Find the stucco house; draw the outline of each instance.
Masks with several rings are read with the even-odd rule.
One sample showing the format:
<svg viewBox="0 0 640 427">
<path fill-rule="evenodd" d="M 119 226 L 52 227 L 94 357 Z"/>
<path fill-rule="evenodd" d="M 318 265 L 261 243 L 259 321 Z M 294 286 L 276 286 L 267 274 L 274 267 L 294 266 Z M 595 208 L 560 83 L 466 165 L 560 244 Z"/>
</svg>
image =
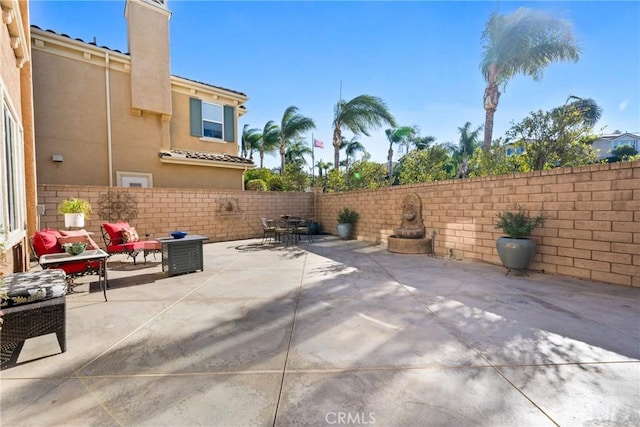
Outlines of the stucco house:
<svg viewBox="0 0 640 427">
<path fill-rule="evenodd" d="M 29 46 L 29 14 L 27 2 L 15 0 L 1 0 L 2 23 L 0 27 L 0 95 L 2 102 L 0 133 L 0 219 L 0 272 L 7 274 L 17 271 L 22 271 L 28 267 L 28 253 L 27 236 L 36 229 L 36 191 L 34 147 L 31 56 Z"/>
<path fill-rule="evenodd" d="M 640 152 L 640 134 L 616 132 L 616 133 L 602 135 L 598 139 L 593 142 L 593 147 L 597 154 L 599 160 L 608 158 L 612 156 L 611 152 L 621 145 L 627 145 Z"/>
<path fill-rule="evenodd" d="M 129 52 L 125 53 L 34 26 L 30 27 L 33 61 L 33 87 L 37 176 L 38 184 L 67 184 L 152 187 L 243 189 L 243 173 L 254 166 L 252 161 L 238 156 L 238 118 L 247 112 L 244 105 L 248 98 L 244 93 L 170 74 L 169 23 L 171 15 L 163 0 L 126 0 L 123 5 L 127 24 Z"/>
</svg>

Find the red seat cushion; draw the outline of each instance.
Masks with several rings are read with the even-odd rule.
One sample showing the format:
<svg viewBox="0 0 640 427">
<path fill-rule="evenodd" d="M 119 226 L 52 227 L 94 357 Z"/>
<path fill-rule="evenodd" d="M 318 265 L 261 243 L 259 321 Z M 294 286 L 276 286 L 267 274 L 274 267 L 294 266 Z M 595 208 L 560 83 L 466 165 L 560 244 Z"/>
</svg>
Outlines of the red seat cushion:
<svg viewBox="0 0 640 427">
<path fill-rule="evenodd" d="M 123 239 L 122 230 L 126 228 L 127 229 L 131 228 L 127 222 L 118 222 L 116 223 L 103 223 L 102 225 L 111 240 L 111 245 L 118 245 L 123 243 Z"/>
<path fill-rule="evenodd" d="M 98 270 L 100 266 L 100 262 L 92 260 L 90 261 L 80 261 L 69 263 L 63 264 L 55 268 L 62 269 L 67 275 L 71 275 L 86 272 L 88 263 L 89 268 L 93 270 Z"/>
<path fill-rule="evenodd" d="M 32 240 L 33 244 L 33 248 L 37 256 L 39 257 L 46 254 L 51 254 L 64 252 L 62 248 L 58 242 L 58 238 L 62 236 L 57 230 L 53 229 L 45 229 L 35 233 Z"/>
<path fill-rule="evenodd" d="M 145 249 L 145 244 L 148 242 L 142 241 L 136 242 L 122 243 L 115 245 L 111 245 L 107 248 L 109 253 L 120 252 L 131 252 L 137 250 L 141 250 Z"/>
</svg>

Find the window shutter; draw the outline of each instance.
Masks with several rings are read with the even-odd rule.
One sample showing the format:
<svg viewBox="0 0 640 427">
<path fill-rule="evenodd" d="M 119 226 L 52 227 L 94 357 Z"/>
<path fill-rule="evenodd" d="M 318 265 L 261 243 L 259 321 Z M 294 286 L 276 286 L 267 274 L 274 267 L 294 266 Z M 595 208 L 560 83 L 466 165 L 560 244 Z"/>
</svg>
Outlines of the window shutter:
<svg viewBox="0 0 640 427">
<path fill-rule="evenodd" d="M 202 137 L 202 105 L 200 100 L 195 98 L 190 98 L 190 132 L 192 136 Z"/>
<path fill-rule="evenodd" d="M 231 106 L 226 106 L 225 104 L 224 109 L 224 140 L 230 142 L 235 142 L 235 108 Z"/>
</svg>

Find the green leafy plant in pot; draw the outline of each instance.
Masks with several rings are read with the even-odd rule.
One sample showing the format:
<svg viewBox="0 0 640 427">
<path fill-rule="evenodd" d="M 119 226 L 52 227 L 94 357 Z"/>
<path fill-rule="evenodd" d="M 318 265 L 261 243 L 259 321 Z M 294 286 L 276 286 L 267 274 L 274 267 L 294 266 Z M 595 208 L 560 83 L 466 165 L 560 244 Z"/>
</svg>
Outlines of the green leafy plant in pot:
<svg viewBox="0 0 640 427">
<path fill-rule="evenodd" d="M 351 236 L 353 230 L 353 226 L 359 218 L 359 214 L 355 211 L 345 207 L 338 213 L 337 220 L 337 231 L 339 236 L 344 240 L 349 239 Z"/>
<path fill-rule="evenodd" d="M 58 206 L 58 213 L 65 215 L 65 227 L 84 227 L 84 221 L 85 217 L 88 218 L 92 211 L 91 203 L 83 199 L 69 198 L 62 201 Z"/>
<path fill-rule="evenodd" d="M 523 271 L 527 269 L 536 252 L 536 241 L 528 239 L 533 229 L 544 224 L 544 217 L 542 214 L 532 217 L 519 204 L 514 211 L 499 212 L 497 215 L 498 219 L 495 224 L 496 229 L 502 229 L 507 236 L 499 237 L 496 243 L 498 254 L 503 264 L 507 269 L 507 274 L 512 270 Z"/>
</svg>

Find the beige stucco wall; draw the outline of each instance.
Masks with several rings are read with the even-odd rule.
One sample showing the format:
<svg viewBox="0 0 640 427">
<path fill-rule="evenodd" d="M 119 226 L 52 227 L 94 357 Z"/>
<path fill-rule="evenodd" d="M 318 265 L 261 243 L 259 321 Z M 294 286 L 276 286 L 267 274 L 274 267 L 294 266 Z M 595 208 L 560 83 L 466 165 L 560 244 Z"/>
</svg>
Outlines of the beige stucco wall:
<svg viewBox="0 0 640 427">
<path fill-rule="evenodd" d="M 152 173 L 154 187 L 167 187 L 200 188 L 205 184 L 211 188 L 242 189 L 244 168 L 230 169 L 224 167 L 175 165 L 161 162 L 159 154 L 162 149 L 173 148 L 238 155 L 238 143 L 211 142 L 190 136 L 189 117 L 189 94 L 194 93 L 202 99 L 216 99 L 223 104 L 236 106 L 246 98 L 237 95 L 224 97 L 224 91 L 217 91 L 216 95 L 207 94 L 203 85 L 195 85 L 199 89 L 185 87 L 186 83 L 176 84 L 172 96 L 176 114 L 170 117 L 145 111 L 132 111 L 131 75 L 128 56 L 34 30 L 34 86 L 38 182 L 47 184 L 118 185 L 117 172 Z M 63 155 L 64 162 L 52 162 L 53 153 Z M 109 152 L 112 156 L 112 174 L 109 174 Z"/>
<path fill-rule="evenodd" d="M 20 108 L 20 101 L 21 97 L 20 86 L 20 70 L 16 65 L 16 58 L 13 50 L 10 45 L 10 36 L 7 26 L 3 24 L 4 25 L 0 25 L 0 53 L 1 57 L 0 68 L 0 75 L 4 84 L 4 88 L 7 92 L 9 96 L 8 97 L 20 121 L 22 120 Z"/>
<path fill-rule="evenodd" d="M 168 115 L 172 113 L 171 102 L 169 39 L 169 21 L 170 13 L 164 7 L 139 0 L 127 0 L 126 12 L 129 40 L 129 50 L 131 57 L 131 79 L 132 83 L 130 87 L 132 97 L 131 108 Z"/>
<path fill-rule="evenodd" d="M 105 184 L 108 179 L 105 74 L 104 68 L 94 63 L 74 60 L 33 49 L 33 72 L 35 123 L 37 178 L 39 182 L 56 183 L 68 183 L 77 180 L 87 184 Z M 60 154 L 64 157 L 64 162 L 52 162 L 52 154 Z"/>
<path fill-rule="evenodd" d="M 6 245 L 4 253 L 0 254 L 0 272 L 7 274 L 28 269 L 28 252 L 27 235 L 34 226 L 33 222 L 36 218 L 32 214 L 35 209 L 35 182 L 33 174 L 33 138 L 32 127 L 33 119 L 32 114 L 33 108 L 31 94 L 29 87 L 31 75 L 29 59 L 29 17 L 28 2 L 21 1 L 8 4 L 3 3 L 3 18 L 0 22 L 0 79 L 2 83 L 2 99 L 7 102 L 12 114 L 18 122 L 21 130 L 24 158 L 24 170 L 25 196 L 27 229 L 14 234 Z M 18 61 L 19 56 L 26 59 Z M 0 225 L 4 222 L 0 216 Z M 1 180 L 6 181 L 4 175 Z"/>
</svg>

